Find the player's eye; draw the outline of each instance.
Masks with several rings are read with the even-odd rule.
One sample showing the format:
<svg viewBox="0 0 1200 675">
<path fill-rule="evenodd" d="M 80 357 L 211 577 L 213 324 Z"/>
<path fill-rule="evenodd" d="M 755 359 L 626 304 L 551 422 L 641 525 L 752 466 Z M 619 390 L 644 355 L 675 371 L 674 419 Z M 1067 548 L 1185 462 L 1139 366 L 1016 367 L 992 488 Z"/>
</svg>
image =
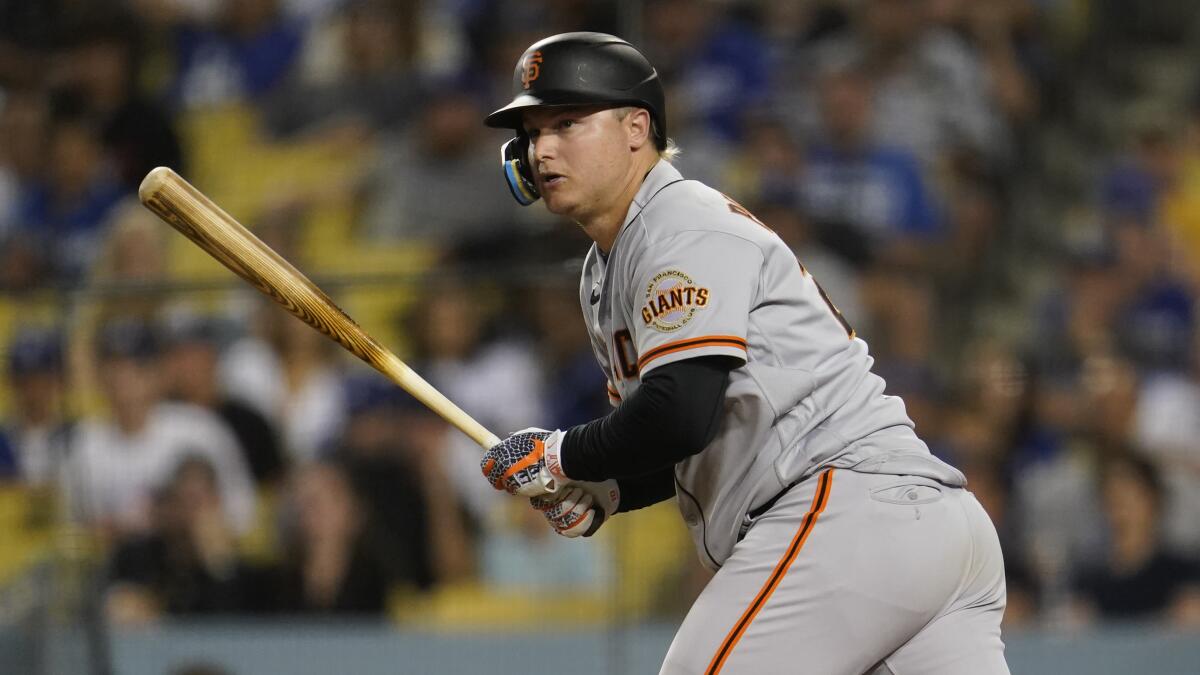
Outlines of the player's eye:
<svg viewBox="0 0 1200 675">
<path fill-rule="evenodd" d="M 536 139 L 539 135 L 539 131 L 536 129 L 525 130 L 527 137 L 531 140 Z"/>
<path fill-rule="evenodd" d="M 575 126 L 575 120 L 571 119 L 565 119 L 560 121 L 558 125 L 560 129 L 567 129 L 571 127 Z"/>
</svg>

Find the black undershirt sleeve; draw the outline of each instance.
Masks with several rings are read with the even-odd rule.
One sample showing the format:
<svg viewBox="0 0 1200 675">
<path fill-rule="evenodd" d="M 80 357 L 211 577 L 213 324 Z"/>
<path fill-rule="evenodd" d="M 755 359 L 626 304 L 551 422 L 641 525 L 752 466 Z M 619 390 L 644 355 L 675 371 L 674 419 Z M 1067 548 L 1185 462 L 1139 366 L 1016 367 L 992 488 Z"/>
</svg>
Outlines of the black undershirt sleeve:
<svg viewBox="0 0 1200 675">
<path fill-rule="evenodd" d="M 675 485 L 674 466 L 669 466 L 643 476 L 629 478 L 617 479 L 620 495 L 617 512 L 621 513 L 643 508 L 666 500 L 676 496 Z"/>
<path fill-rule="evenodd" d="M 676 463 L 701 451 L 714 437 L 721 421 L 722 405 L 730 370 L 742 364 L 741 360 L 726 356 L 703 356 L 676 362 L 659 367 L 647 374 L 636 391 L 609 415 L 567 430 L 563 444 L 563 471 L 574 480 L 598 481 L 614 478 L 621 481 L 624 502 L 624 487 L 627 483 L 635 491 L 630 496 L 632 505 L 638 498 L 663 500 L 673 494 L 674 482 L 670 477 L 671 492 L 667 493 L 665 475 L 669 477 Z M 631 508 L 649 505 L 652 501 Z"/>
</svg>

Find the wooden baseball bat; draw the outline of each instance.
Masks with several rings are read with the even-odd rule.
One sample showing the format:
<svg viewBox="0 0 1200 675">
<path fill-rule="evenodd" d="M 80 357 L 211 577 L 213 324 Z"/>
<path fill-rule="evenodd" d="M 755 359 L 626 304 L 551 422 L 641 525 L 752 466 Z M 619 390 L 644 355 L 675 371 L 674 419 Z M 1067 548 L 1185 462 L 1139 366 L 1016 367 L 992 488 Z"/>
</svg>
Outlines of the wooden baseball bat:
<svg viewBox="0 0 1200 675">
<path fill-rule="evenodd" d="M 430 409 L 486 449 L 500 442 L 498 438 L 427 382 L 395 355 L 367 333 L 308 278 L 207 197 L 170 168 L 158 167 L 149 172 L 139 187 L 139 198 L 147 208 L 199 246 L 210 255 L 296 316 L 384 374 Z"/>
</svg>

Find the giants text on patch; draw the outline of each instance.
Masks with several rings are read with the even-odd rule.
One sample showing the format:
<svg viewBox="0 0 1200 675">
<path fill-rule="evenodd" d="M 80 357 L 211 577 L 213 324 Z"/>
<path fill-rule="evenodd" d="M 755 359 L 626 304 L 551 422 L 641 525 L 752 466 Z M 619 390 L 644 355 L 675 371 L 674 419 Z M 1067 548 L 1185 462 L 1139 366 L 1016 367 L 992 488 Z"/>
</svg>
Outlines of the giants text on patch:
<svg viewBox="0 0 1200 675">
<path fill-rule="evenodd" d="M 710 300 L 709 288 L 697 286 L 688 275 L 678 270 L 666 270 L 655 275 L 646 288 L 645 302 L 641 309 L 641 314 L 644 324 L 662 332 L 672 332 L 686 325 L 692 318 L 696 311 L 707 306 Z"/>
</svg>

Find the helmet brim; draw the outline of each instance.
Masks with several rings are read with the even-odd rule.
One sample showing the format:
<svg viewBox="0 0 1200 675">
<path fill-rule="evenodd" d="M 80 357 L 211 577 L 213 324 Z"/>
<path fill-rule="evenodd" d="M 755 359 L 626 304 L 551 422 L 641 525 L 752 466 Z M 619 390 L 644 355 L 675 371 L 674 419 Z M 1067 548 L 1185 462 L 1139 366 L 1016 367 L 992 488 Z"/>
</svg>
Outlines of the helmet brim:
<svg viewBox="0 0 1200 675">
<path fill-rule="evenodd" d="M 644 107 L 644 103 L 636 100 L 622 101 L 615 101 L 610 97 L 600 95 L 593 97 L 582 95 L 578 92 L 569 92 L 557 97 L 553 91 L 540 96 L 525 94 L 518 95 L 507 105 L 488 115 L 484 121 L 485 125 L 494 128 L 511 129 L 519 131 L 523 130 L 523 113 L 531 108 L 554 107 L 588 106 L 601 105 L 614 108 L 629 105 Z"/>
</svg>

